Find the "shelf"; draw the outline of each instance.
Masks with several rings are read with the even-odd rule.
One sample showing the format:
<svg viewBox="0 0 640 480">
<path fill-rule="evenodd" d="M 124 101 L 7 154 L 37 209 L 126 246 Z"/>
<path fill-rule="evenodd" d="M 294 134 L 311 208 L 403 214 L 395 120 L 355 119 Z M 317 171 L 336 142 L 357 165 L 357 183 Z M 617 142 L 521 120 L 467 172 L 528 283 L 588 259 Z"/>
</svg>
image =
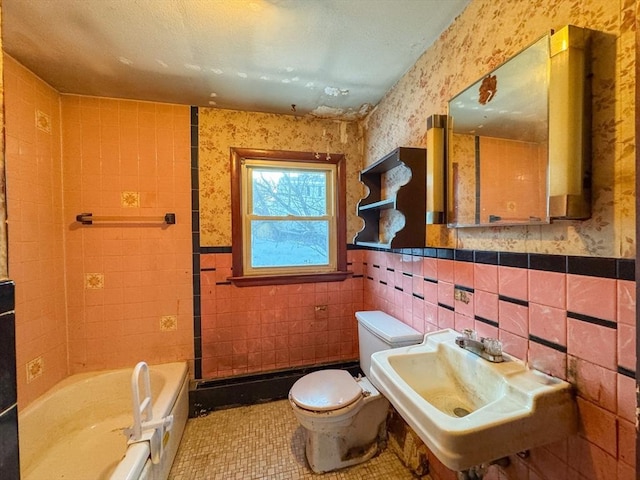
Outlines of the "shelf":
<svg viewBox="0 0 640 480">
<path fill-rule="evenodd" d="M 374 210 L 395 209 L 396 203 L 396 199 L 394 196 L 393 198 L 385 199 L 372 203 L 364 205 L 359 205 L 358 209 L 359 211 Z"/>
<path fill-rule="evenodd" d="M 426 150 L 421 148 L 399 147 L 360 172 L 360 181 L 368 188 L 369 194 L 360 200 L 357 211 L 359 216 L 364 220 L 365 226 L 355 237 L 354 244 L 379 248 L 397 248 L 424 247 L 426 226 Z M 403 227 L 397 230 L 389 229 L 389 216 L 382 211 L 395 210 L 404 216 Z M 396 194 L 389 198 L 383 198 L 388 190 Z M 391 239 L 388 243 L 378 242 L 380 238 Z M 396 168 L 409 169 L 409 174 Z"/>
<path fill-rule="evenodd" d="M 387 249 L 391 248 L 391 244 L 387 243 L 372 242 L 360 241 L 356 241 L 357 245 L 370 247 L 377 248 L 383 248 Z"/>
</svg>

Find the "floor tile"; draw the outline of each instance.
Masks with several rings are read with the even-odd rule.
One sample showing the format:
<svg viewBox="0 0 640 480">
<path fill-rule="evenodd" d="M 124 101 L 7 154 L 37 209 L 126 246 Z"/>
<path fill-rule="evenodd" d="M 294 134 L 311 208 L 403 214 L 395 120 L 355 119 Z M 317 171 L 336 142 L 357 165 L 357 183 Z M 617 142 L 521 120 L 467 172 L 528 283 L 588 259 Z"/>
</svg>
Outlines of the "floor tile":
<svg viewBox="0 0 640 480">
<path fill-rule="evenodd" d="M 395 454 L 388 449 L 364 464 L 321 475 L 314 474 L 307 465 L 304 452 L 304 434 L 295 417 L 287 400 L 282 400 L 263 404 L 217 411 L 203 417 L 188 420 L 182 441 L 169 476 L 170 480 L 194 480 L 198 479 L 217 480 L 290 480 L 307 479 L 346 480 L 374 480 L 378 479 L 411 480 L 415 479 L 411 472 L 402 464 Z"/>
</svg>

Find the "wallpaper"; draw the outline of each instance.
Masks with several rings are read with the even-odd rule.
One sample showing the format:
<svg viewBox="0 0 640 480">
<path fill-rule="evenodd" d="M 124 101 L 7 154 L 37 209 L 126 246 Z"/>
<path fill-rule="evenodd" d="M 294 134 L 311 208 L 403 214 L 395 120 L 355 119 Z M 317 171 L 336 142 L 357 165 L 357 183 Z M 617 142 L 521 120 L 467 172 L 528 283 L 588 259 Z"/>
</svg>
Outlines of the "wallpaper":
<svg viewBox="0 0 640 480">
<path fill-rule="evenodd" d="M 634 129 L 635 107 L 635 2 L 631 0 L 474 0 L 383 99 L 364 123 L 364 162 L 367 166 L 396 146 L 426 146 L 426 120 L 429 115 L 446 113 L 448 100 L 549 31 L 570 24 L 592 29 L 591 67 L 593 72 L 592 97 L 593 171 L 593 216 L 585 221 L 560 221 L 544 226 L 472 228 L 452 230 L 442 226 L 427 227 L 428 245 L 459 248 L 614 257 L 635 257 L 635 138 Z"/>
<path fill-rule="evenodd" d="M 230 152 L 230 147 L 301 151 L 313 151 L 325 156 L 326 152 L 346 155 L 347 197 L 347 237 L 345 241 L 350 243 L 355 235 L 362 227 L 362 220 L 355 214 L 357 203 L 364 194 L 364 187 L 357 179 L 362 166 L 361 135 L 358 124 L 306 117 L 246 112 L 208 108 L 199 108 L 200 237 L 202 246 L 231 246 Z"/>
</svg>

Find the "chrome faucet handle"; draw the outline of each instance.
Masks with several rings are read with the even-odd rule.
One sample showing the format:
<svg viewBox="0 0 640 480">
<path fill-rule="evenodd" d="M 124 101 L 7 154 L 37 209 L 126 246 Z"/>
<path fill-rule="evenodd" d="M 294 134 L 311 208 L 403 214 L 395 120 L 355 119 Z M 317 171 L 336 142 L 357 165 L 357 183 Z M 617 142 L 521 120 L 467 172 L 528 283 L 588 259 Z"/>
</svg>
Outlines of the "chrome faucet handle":
<svg viewBox="0 0 640 480">
<path fill-rule="evenodd" d="M 462 333 L 464 337 L 474 340 L 477 340 L 477 333 L 475 330 L 468 328 L 464 328 L 466 329 L 463 329 Z"/>
<path fill-rule="evenodd" d="M 495 338 L 485 337 L 487 338 L 483 338 L 482 342 L 484 346 L 486 353 L 493 356 L 502 356 L 502 345 L 501 341 Z"/>
</svg>

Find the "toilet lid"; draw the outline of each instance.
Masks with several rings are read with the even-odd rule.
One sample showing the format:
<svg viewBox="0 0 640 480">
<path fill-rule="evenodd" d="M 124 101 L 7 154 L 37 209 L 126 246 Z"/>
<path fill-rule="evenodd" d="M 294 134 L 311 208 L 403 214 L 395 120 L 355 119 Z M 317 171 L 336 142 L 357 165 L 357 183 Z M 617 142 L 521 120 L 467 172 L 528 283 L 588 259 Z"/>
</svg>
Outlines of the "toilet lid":
<svg viewBox="0 0 640 480">
<path fill-rule="evenodd" d="M 344 407 L 352 403 L 362 396 L 362 390 L 358 384 L 348 372 L 343 370 L 328 369 L 314 372 L 306 375 L 295 382 L 291 389 L 289 394 L 291 399 L 300 407 L 308 410 L 319 411 L 326 411 L 333 410 Z"/>
</svg>

